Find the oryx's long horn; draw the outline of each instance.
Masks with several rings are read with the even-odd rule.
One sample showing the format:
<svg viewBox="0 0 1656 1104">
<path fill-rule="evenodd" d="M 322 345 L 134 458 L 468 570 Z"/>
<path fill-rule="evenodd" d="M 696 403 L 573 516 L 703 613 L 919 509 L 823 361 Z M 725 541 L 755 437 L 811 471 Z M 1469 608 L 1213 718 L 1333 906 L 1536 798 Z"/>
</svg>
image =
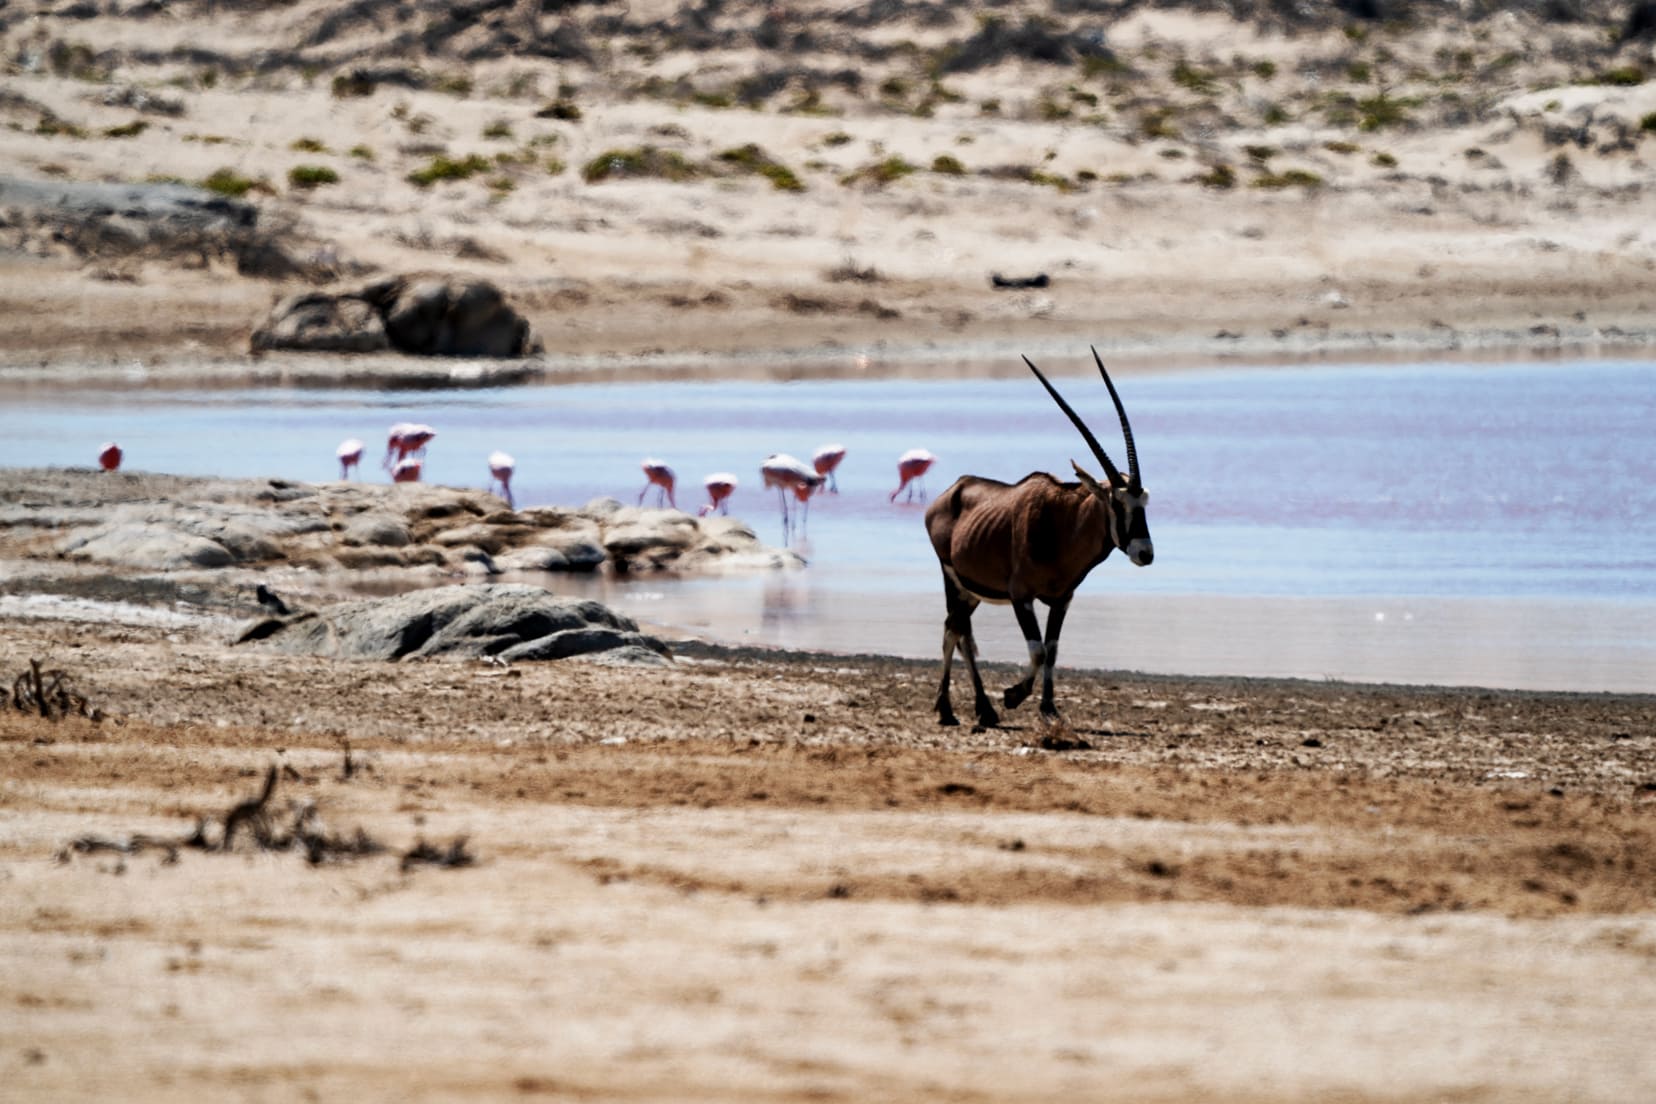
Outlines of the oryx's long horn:
<svg viewBox="0 0 1656 1104">
<path fill-rule="evenodd" d="M 1079 430 L 1095 456 L 1104 468 L 1111 483 L 1115 484 L 1122 481 L 1118 470 L 1090 430 L 1075 412 L 1028 357 L 1024 355 L 1023 359 L 1057 404 Z"/>
<path fill-rule="evenodd" d="M 1090 347 L 1117 410 L 1124 436 L 1129 469 L 1130 484 L 1135 487 L 1142 487 L 1142 481 L 1132 433 L 1127 414 L 1116 390 L 1095 347 Z"/>
</svg>

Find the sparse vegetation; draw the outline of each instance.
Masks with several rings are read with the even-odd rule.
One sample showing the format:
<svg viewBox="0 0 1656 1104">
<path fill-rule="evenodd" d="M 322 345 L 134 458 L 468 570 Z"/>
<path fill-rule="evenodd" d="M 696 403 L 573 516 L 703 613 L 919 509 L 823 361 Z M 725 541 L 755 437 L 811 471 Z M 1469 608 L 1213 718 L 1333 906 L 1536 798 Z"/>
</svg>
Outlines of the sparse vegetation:
<svg viewBox="0 0 1656 1104">
<path fill-rule="evenodd" d="M 1370 132 L 1408 123 L 1410 119 L 1407 109 L 1415 105 L 1413 100 L 1392 98 L 1384 89 L 1376 95 L 1357 100 L 1355 105 L 1359 113 L 1358 129 Z"/>
<path fill-rule="evenodd" d="M 47 114 L 40 117 L 33 133 L 43 136 L 54 137 L 87 138 L 88 133 L 83 127 L 69 122 L 54 115 Z"/>
<path fill-rule="evenodd" d="M 1296 186 L 1311 189 L 1322 187 L 1325 180 L 1318 174 L 1307 170 L 1297 169 L 1290 169 L 1282 172 L 1265 172 L 1250 182 L 1250 187 L 1262 189 L 1283 189 Z"/>
<path fill-rule="evenodd" d="M 743 146 L 725 150 L 717 154 L 717 160 L 740 171 L 761 176 L 770 181 L 775 189 L 790 192 L 804 192 L 805 186 L 791 169 L 772 158 L 757 144 L 750 143 Z"/>
<path fill-rule="evenodd" d="M 375 160 L 376 156 L 372 148 L 366 145 L 359 144 L 352 147 L 348 152 L 349 156 L 356 159 L 371 162 Z"/>
<path fill-rule="evenodd" d="M 877 187 L 883 187 L 918 171 L 917 167 L 900 156 L 894 155 L 865 166 L 841 179 L 841 183 L 848 186 L 860 183 L 867 183 Z"/>
<path fill-rule="evenodd" d="M 261 181 L 241 175 L 228 167 L 218 169 L 200 182 L 201 187 L 211 192 L 233 198 L 240 198 L 252 191 L 263 186 Z"/>
<path fill-rule="evenodd" d="M 1337 140 L 1323 142 L 1323 148 L 1330 152 L 1342 155 L 1349 155 L 1359 152 L 1361 147 L 1355 143 Z"/>
<path fill-rule="evenodd" d="M 1646 75 L 1643 69 L 1636 65 L 1623 65 L 1603 71 L 1586 83 L 1627 87 L 1636 86 L 1645 82 Z"/>
<path fill-rule="evenodd" d="M 1640 120 L 1640 130 L 1644 132 L 1656 132 L 1656 112 L 1651 112 L 1642 116 Z"/>
<path fill-rule="evenodd" d="M 960 160 L 950 155 L 945 154 L 935 157 L 931 165 L 931 171 L 943 175 L 960 176 L 966 173 L 965 167 Z"/>
<path fill-rule="evenodd" d="M 1199 174 L 1192 179 L 1204 187 L 1222 190 L 1228 190 L 1234 187 L 1237 181 L 1236 173 L 1233 167 L 1225 163 L 1214 164 L 1206 173 Z"/>
<path fill-rule="evenodd" d="M 309 190 L 318 187 L 337 183 L 340 178 L 336 170 L 326 166 L 314 165 L 299 165 L 289 169 L 288 182 L 291 187 L 302 190 Z"/>
<path fill-rule="evenodd" d="M 428 187 L 440 182 L 464 180 L 480 173 L 489 171 L 493 166 L 491 161 L 479 155 L 474 154 L 455 160 L 445 155 L 436 155 L 427 166 L 408 174 L 407 179 L 418 187 Z"/>
<path fill-rule="evenodd" d="M 289 148 L 294 152 L 329 153 L 328 147 L 324 143 L 317 139 L 309 137 L 301 137 L 293 142 Z"/>
<path fill-rule="evenodd" d="M 493 140 L 510 139 L 513 135 L 512 126 L 505 120 L 494 120 L 485 126 L 482 132 L 482 137 L 487 140 Z"/>
<path fill-rule="evenodd" d="M 147 121 L 139 119 L 125 124 L 107 128 L 102 132 L 104 137 L 119 139 L 139 136 L 147 130 L 149 125 Z"/>
<path fill-rule="evenodd" d="M 1393 155 L 1387 152 L 1382 151 L 1374 153 L 1371 159 L 1371 163 L 1376 167 L 1389 169 L 1396 168 L 1398 164 L 1397 158 Z"/>
<path fill-rule="evenodd" d="M 572 99 L 561 97 L 544 106 L 535 112 L 535 118 L 552 119 L 560 121 L 579 122 L 584 117 L 581 109 Z"/>
<path fill-rule="evenodd" d="M 582 177 L 587 184 L 595 184 L 611 180 L 651 178 L 678 182 L 693 179 L 702 174 L 700 168 L 679 153 L 649 146 L 609 150 L 590 160 L 582 169 Z"/>
<path fill-rule="evenodd" d="M 1212 74 L 1191 64 L 1181 58 L 1173 67 L 1171 75 L 1176 84 L 1192 92 L 1202 95 L 1210 94 L 1216 89 Z"/>
</svg>

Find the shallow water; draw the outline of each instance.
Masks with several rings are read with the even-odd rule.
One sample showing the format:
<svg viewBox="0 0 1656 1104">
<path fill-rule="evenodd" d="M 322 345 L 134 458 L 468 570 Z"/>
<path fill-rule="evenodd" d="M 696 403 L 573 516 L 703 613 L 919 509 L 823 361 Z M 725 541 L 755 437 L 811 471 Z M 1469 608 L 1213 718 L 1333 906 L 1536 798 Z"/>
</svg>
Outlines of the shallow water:
<svg viewBox="0 0 1656 1104">
<path fill-rule="evenodd" d="M 1177 673 L 1245 674 L 1571 689 L 1656 690 L 1656 403 L 1656 363 L 1579 362 L 1536 365 L 1232 369 L 1124 376 L 1119 381 L 1139 445 L 1158 557 L 1146 570 L 1113 555 L 1083 586 L 1065 629 L 1063 664 Z M 758 462 L 775 450 L 803 457 L 830 440 L 848 447 L 837 494 L 812 501 L 804 573 L 732 579 L 553 585 L 597 590 L 639 618 L 734 640 L 916 655 L 936 654 L 942 613 L 939 576 L 915 504 L 889 503 L 899 453 L 923 445 L 941 458 L 926 482 L 935 494 L 963 471 L 1014 480 L 1032 470 L 1066 471 L 1071 456 L 1093 469 L 1081 440 L 1033 380 L 968 378 L 950 380 L 606 384 L 453 392 L 286 390 L 0 395 L 0 465 L 88 465 L 102 439 L 118 439 L 132 468 L 183 473 L 334 478 L 333 447 L 347 435 L 370 441 L 367 475 L 380 479 L 375 450 L 393 420 L 427 421 L 439 430 L 425 466 L 428 482 L 483 486 L 486 454 L 499 447 L 517 457 L 519 504 L 580 503 L 601 494 L 637 501 L 644 455 L 662 456 L 679 472 L 679 506 L 695 509 L 703 474 L 730 469 L 743 481 L 730 506 L 772 543 L 782 540 L 776 498 L 759 490 Z M 1087 362 L 1044 364 L 1119 463 L 1125 461 L 1108 396 Z M 1023 648 L 1008 610 L 984 607 L 976 618 L 987 658 L 1021 660 Z"/>
</svg>

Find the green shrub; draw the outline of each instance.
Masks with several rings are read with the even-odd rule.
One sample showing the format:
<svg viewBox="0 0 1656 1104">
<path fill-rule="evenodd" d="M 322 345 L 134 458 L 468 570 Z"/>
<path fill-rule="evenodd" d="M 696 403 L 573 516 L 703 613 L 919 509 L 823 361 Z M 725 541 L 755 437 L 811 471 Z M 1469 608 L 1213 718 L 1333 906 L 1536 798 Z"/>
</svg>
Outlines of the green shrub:
<svg viewBox="0 0 1656 1104">
<path fill-rule="evenodd" d="M 1641 117 L 1640 122 L 1640 130 L 1644 132 L 1656 132 L 1656 112 L 1650 112 Z"/>
<path fill-rule="evenodd" d="M 1244 150 L 1252 161 L 1262 164 L 1266 163 L 1279 152 L 1275 147 L 1260 145 L 1245 145 Z"/>
<path fill-rule="evenodd" d="M 358 98 L 371 96 L 375 90 L 375 81 L 362 73 L 354 72 L 337 75 L 331 81 L 331 95 L 336 98 Z"/>
<path fill-rule="evenodd" d="M 371 162 L 376 159 L 375 154 L 372 148 L 366 145 L 359 144 L 354 146 L 348 151 L 348 155 L 353 158 Z"/>
<path fill-rule="evenodd" d="M 594 184 L 613 179 L 642 178 L 658 178 L 676 182 L 692 179 L 701 174 L 699 168 L 678 153 L 647 146 L 638 148 L 609 150 L 590 160 L 581 171 L 586 184 Z"/>
<path fill-rule="evenodd" d="M 962 162 L 950 155 L 945 154 L 935 157 L 931 165 L 931 171 L 939 174 L 955 176 L 965 175 L 966 170 Z"/>
<path fill-rule="evenodd" d="M 1175 83 L 1192 92 L 1200 94 L 1210 94 L 1214 89 L 1213 79 L 1211 74 L 1188 63 L 1181 59 L 1173 65 L 1172 76 Z"/>
<path fill-rule="evenodd" d="M 917 167 L 900 156 L 895 155 L 865 166 L 842 178 L 841 184 L 850 185 L 865 182 L 881 187 L 901 179 L 917 171 Z"/>
<path fill-rule="evenodd" d="M 1310 188 L 1321 187 L 1324 183 L 1323 178 L 1315 173 L 1299 169 L 1292 169 L 1279 173 L 1266 173 L 1254 179 L 1250 186 L 1254 188 L 1269 189 L 1282 189 L 1295 186 Z"/>
<path fill-rule="evenodd" d="M 494 120 L 484 127 L 482 134 L 483 139 L 507 139 L 512 137 L 512 128 L 506 120 Z"/>
<path fill-rule="evenodd" d="M 325 153 L 329 152 L 327 146 L 319 140 L 308 137 L 303 137 L 294 141 L 289 148 L 296 152 Z"/>
<path fill-rule="evenodd" d="M 307 190 L 326 185 L 338 183 L 340 178 L 335 170 L 327 166 L 311 165 L 299 165 L 289 169 L 288 180 L 290 187 Z"/>
<path fill-rule="evenodd" d="M 1331 140 L 1323 143 L 1323 148 L 1333 153 L 1347 155 L 1358 152 L 1360 148 L 1357 144 L 1345 141 Z"/>
<path fill-rule="evenodd" d="M 1372 132 L 1390 126 L 1403 124 L 1409 121 L 1407 108 L 1414 105 L 1411 100 L 1391 98 L 1383 89 L 1377 95 L 1357 100 L 1355 105 L 1359 113 L 1359 129 Z"/>
<path fill-rule="evenodd" d="M 469 96 L 473 88 L 473 83 L 470 77 L 462 72 L 440 76 L 433 86 L 436 91 L 462 98 Z"/>
<path fill-rule="evenodd" d="M 66 121 L 54 115 L 47 114 L 42 116 L 38 122 L 34 132 L 38 135 L 55 137 L 60 136 L 76 138 L 87 138 L 87 132 L 84 128 Z"/>
<path fill-rule="evenodd" d="M 1253 74 L 1257 77 L 1264 80 L 1270 80 L 1276 75 L 1277 67 L 1275 63 L 1268 59 L 1262 59 L 1254 62 L 1250 67 Z"/>
<path fill-rule="evenodd" d="M 1223 190 L 1234 188 L 1237 179 L 1234 168 L 1228 164 L 1220 163 L 1211 167 L 1209 171 L 1191 179 L 1205 187 Z"/>
<path fill-rule="evenodd" d="M 1603 71 L 1590 83 L 1618 86 L 1636 86 L 1645 82 L 1646 76 L 1642 68 L 1635 65 L 1626 65 Z"/>
<path fill-rule="evenodd" d="M 261 186 L 261 181 L 242 176 L 229 168 L 220 168 L 201 181 L 199 186 L 214 193 L 234 198 L 241 198 L 250 191 Z"/>
<path fill-rule="evenodd" d="M 438 182 L 463 180 L 492 168 L 492 162 L 479 155 L 473 154 L 458 160 L 442 155 L 435 156 L 427 166 L 408 174 L 407 179 L 418 187 L 428 187 Z"/>
<path fill-rule="evenodd" d="M 1372 69 L 1368 63 L 1361 61 L 1355 61 L 1347 65 L 1346 75 L 1349 80 L 1358 83 L 1367 83 L 1372 77 Z"/>
<path fill-rule="evenodd" d="M 1174 109 L 1165 107 L 1150 110 L 1141 115 L 1138 126 L 1139 135 L 1146 139 L 1164 139 L 1177 140 L 1180 136 L 1178 130 L 1173 121 Z"/>
<path fill-rule="evenodd" d="M 772 158 L 757 144 L 750 143 L 743 146 L 725 150 L 717 154 L 717 160 L 741 171 L 762 176 L 769 180 L 775 189 L 790 192 L 804 192 L 805 186 L 791 169 Z"/>
<path fill-rule="evenodd" d="M 825 136 L 822 140 L 823 145 L 830 147 L 839 147 L 850 143 L 855 139 L 849 134 L 842 131 L 836 131 Z"/>
<path fill-rule="evenodd" d="M 135 137 L 142 134 L 149 126 L 148 122 L 143 120 L 135 120 L 129 123 L 108 128 L 102 132 L 105 137 L 112 138 L 124 138 Z"/>
<path fill-rule="evenodd" d="M 1383 151 L 1377 152 L 1371 157 L 1371 162 L 1374 166 L 1387 169 L 1396 168 L 1398 164 L 1396 157 L 1389 153 Z"/>
</svg>

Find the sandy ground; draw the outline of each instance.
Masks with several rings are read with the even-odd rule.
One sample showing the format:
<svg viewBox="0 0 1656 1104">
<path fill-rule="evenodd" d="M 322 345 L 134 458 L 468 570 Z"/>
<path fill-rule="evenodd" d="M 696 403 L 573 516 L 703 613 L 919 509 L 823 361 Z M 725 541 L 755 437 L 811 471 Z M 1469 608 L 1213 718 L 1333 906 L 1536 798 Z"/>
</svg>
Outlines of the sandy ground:
<svg viewBox="0 0 1656 1104">
<path fill-rule="evenodd" d="M 1635 1100 L 1651 1095 L 1656 1074 L 1642 1025 L 1656 1012 L 1656 705 L 1651 699 L 1065 674 L 1059 690 L 1068 721 L 1044 730 L 1023 710 L 995 732 L 935 727 L 932 665 L 878 659 L 738 653 L 688 645 L 674 670 L 643 673 L 588 665 L 334 664 L 225 648 L 220 623 L 123 624 L 7 619 L 0 665 L 8 680 L 34 656 L 65 668 L 105 720 L 0 714 L 0 1024 L 0 1066 L 16 1099 L 831 1099 Z M 269 766 L 281 766 L 272 809 L 310 802 L 334 834 L 366 830 L 387 852 L 311 865 L 296 852 L 202 852 L 76 853 L 76 838 L 179 837 L 257 792 Z M 404 867 L 398 857 L 422 840 L 446 849 L 458 837 L 476 863 L 462 868 Z"/>
</svg>

